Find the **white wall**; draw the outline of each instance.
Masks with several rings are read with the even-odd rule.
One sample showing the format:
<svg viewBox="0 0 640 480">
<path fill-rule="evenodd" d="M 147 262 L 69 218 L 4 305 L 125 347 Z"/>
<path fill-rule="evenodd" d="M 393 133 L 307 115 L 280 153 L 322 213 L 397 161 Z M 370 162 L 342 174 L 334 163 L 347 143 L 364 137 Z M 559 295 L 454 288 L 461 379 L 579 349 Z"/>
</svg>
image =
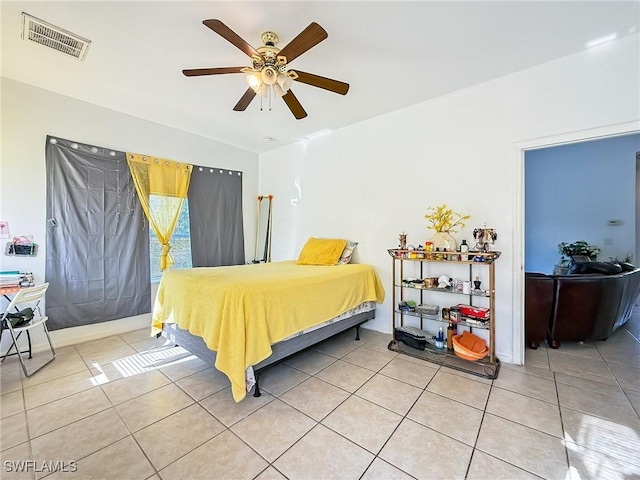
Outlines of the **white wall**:
<svg viewBox="0 0 640 480">
<path fill-rule="evenodd" d="M 523 156 L 517 145 L 544 137 L 640 120 L 639 77 L 639 38 L 637 34 L 620 40 L 354 125 L 304 142 L 260 155 L 260 191 L 274 194 L 273 260 L 295 258 L 308 236 L 342 237 L 359 242 L 355 261 L 374 265 L 382 278 L 387 292 L 385 303 L 377 309 L 377 318 L 367 327 L 386 332 L 391 332 L 391 260 L 385 250 L 396 246 L 398 233 L 407 231 L 409 243 L 422 243 L 431 236 L 424 219 L 427 207 L 445 203 L 458 212 L 472 215 L 467 228 L 455 237 L 470 239 L 473 228 L 486 225 L 497 229 L 498 239 L 495 248 L 503 252 L 496 265 L 496 351 L 503 361 L 519 361 L 522 346 L 512 340 L 522 318 L 516 297 L 523 293 L 513 286 L 521 285 L 521 254 L 522 211 L 520 207 L 523 186 L 517 180 Z"/>
<path fill-rule="evenodd" d="M 38 255 L 32 258 L 0 256 L 0 270 L 32 271 L 37 282 L 44 282 L 46 250 L 45 225 L 45 159 L 44 155 L 45 137 L 49 134 L 71 140 L 118 150 L 147 154 L 195 164 L 243 171 L 243 205 L 245 240 L 245 252 L 247 260 L 253 259 L 254 252 L 258 177 L 258 156 L 253 153 L 198 136 L 143 120 L 8 79 L 2 78 L 0 83 L 2 99 L 2 139 L 0 169 L 0 220 L 9 222 L 11 235 L 33 234 L 40 247 Z M 151 315 L 142 315 L 137 317 L 54 331 L 52 335 L 57 347 L 149 325 Z"/>
</svg>

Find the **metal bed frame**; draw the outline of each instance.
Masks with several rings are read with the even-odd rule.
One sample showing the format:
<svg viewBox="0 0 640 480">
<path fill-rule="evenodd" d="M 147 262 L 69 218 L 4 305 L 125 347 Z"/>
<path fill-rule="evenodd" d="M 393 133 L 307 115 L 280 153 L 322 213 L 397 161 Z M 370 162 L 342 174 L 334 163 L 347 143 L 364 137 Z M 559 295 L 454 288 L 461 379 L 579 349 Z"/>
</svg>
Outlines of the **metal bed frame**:
<svg viewBox="0 0 640 480">
<path fill-rule="evenodd" d="M 354 340 L 359 341 L 359 329 L 362 324 L 375 318 L 375 308 L 369 311 L 357 313 L 344 319 L 331 323 L 307 333 L 295 336 L 272 345 L 273 354 L 253 367 L 256 382 L 253 395 L 255 397 L 261 396 L 259 385 L 259 377 L 261 372 L 268 367 L 281 362 L 298 353 L 310 348 L 327 339 L 351 328 L 356 328 L 356 335 Z M 217 353 L 209 349 L 202 338 L 194 335 L 187 331 L 180 328 L 175 323 L 165 323 L 160 334 L 177 345 L 185 349 L 202 360 L 214 366 Z"/>
</svg>

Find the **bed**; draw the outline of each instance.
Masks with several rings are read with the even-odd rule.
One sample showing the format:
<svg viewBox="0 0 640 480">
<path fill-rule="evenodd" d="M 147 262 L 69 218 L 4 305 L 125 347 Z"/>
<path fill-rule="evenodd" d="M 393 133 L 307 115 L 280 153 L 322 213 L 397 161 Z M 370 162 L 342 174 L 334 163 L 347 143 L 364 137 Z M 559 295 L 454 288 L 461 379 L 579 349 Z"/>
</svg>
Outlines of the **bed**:
<svg viewBox="0 0 640 480">
<path fill-rule="evenodd" d="M 358 326 L 375 317 L 375 304 L 384 301 L 384 290 L 375 269 L 371 265 L 355 264 L 325 266 L 297 264 L 293 261 L 224 267 L 205 267 L 165 272 L 159 286 L 152 317 L 152 334 L 163 332 L 165 336 L 204 360 L 211 362 L 230 379 L 234 401 L 240 402 L 247 394 L 247 372 L 257 371 L 345 330 Z"/>
</svg>

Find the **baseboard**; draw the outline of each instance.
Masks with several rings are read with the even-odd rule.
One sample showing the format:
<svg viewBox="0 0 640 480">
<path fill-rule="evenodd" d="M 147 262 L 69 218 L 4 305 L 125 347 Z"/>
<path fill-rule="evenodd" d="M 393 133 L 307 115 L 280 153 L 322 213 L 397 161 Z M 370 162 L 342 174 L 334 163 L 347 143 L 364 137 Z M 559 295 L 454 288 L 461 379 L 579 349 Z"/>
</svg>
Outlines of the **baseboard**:
<svg viewBox="0 0 640 480">
<path fill-rule="evenodd" d="M 142 314 L 142 315 L 84 326 L 66 328 L 50 332 L 51 339 L 53 344 L 56 349 L 102 338 L 148 327 L 151 336 L 151 313 Z M 33 352 L 45 351 L 50 349 L 43 334 L 31 339 L 33 340 Z"/>
<path fill-rule="evenodd" d="M 500 359 L 501 363 L 505 363 L 512 364 L 513 362 L 513 355 L 504 353 L 496 352 L 496 357 Z"/>
</svg>

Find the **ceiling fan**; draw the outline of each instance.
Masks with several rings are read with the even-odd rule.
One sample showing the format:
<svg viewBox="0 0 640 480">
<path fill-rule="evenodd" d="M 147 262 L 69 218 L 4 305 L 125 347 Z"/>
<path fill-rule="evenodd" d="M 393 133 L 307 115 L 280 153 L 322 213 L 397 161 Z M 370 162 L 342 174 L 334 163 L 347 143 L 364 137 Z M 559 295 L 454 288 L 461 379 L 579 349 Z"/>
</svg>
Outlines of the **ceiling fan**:
<svg viewBox="0 0 640 480">
<path fill-rule="evenodd" d="M 277 48 L 278 35 L 272 31 L 262 32 L 263 46 L 255 49 L 218 19 L 203 20 L 203 24 L 224 38 L 251 58 L 252 67 L 233 67 L 186 69 L 182 71 L 186 77 L 235 73 L 246 73 L 249 87 L 232 110 L 237 111 L 244 111 L 257 94 L 270 100 L 272 95 L 281 97 L 297 120 L 308 115 L 290 88 L 293 80 L 343 95 L 348 92 L 350 84 L 298 70 L 288 70 L 289 63 L 328 37 L 327 32 L 314 21 L 282 49 Z"/>
</svg>

